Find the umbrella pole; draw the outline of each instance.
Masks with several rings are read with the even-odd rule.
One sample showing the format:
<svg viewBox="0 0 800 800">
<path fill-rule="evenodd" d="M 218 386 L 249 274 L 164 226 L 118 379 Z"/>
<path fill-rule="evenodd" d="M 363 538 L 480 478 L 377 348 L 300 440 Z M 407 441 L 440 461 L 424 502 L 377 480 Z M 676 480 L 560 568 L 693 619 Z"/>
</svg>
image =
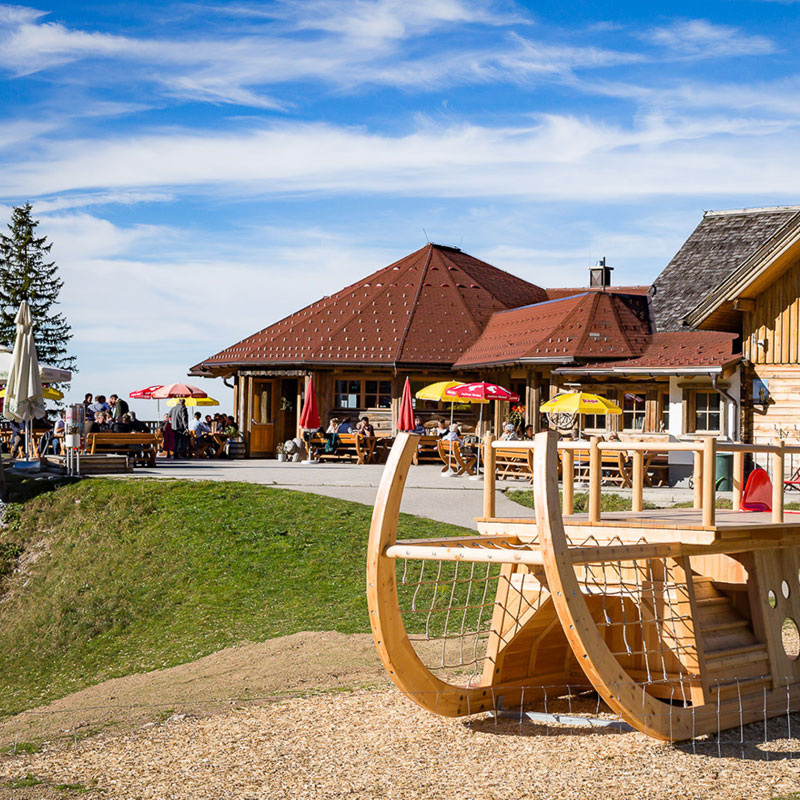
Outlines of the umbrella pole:
<svg viewBox="0 0 800 800">
<path fill-rule="evenodd" d="M 480 478 L 480 463 L 482 435 L 482 412 L 484 403 L 481 403 L 479 412 L 478 435 L 477 455 L 476 466 L 476 473 L 474 477 L 476 480 Z"/>
</svg>

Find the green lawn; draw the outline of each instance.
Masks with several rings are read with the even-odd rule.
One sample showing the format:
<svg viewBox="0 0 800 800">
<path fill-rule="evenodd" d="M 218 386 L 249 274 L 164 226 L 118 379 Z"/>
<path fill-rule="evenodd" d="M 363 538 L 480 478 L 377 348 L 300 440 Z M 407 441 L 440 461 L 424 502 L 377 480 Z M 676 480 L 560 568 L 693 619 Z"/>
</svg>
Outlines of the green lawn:
<svg viewBox="0 0 800 800">
<path fill-rule="evenodd" d="M 238 483 L 92 480 L 60 488 L 11 508 L 11 525 L 0 533 L 0 590 L 10 590 L 0 609 L 0 716 L 12 713 L 112 677 L 180 664 L 241 641 L 258 641 L 303 630 L 369 631 L 364 588 L 366 545 L 371 509 L 363 505 L 307 494 Z M 465 529 L 403 515 L 400 534 L 405 537 L 465 534 Z M 24 587 L 18 574 L 2 576 L 20 555 L 27 574 Z"/>
</svg>

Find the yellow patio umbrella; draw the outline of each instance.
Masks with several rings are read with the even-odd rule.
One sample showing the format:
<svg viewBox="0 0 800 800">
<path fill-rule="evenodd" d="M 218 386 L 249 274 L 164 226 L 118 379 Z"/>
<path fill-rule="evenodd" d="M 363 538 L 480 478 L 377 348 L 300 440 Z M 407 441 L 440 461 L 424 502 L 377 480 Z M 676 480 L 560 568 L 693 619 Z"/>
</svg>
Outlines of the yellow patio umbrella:
<svg viewBox="0 0 800 800">
<path fill-rule="evenodd" d="M 617 404 L 600 396 L 582 392 L 568 392 L 560 395 L 540 406 L 540 411 L 547 413 L 590 414 L 619 414 L 623 411 Z"/>
<path fill-rule="evenodd" d="M 582 392 L 568 392 L 558 396 L 540 406 L 540 411 L 549 415 L 561 413 L 570 415 L 581 414 L 621 414 L 622 410 L 617 404 L 598 395 Z M 581 434 L 580 418 L 579 417 L 578 438 Z"/>
<path fill-rule="evenodd" d="M 63 399 L 64 395 L 61 391 L 51 387 L 43 387 L 42 395 L 44 399 L 51 400 L 59 400 Z M 0 398 L 5 398 L 5 387 L 0 392 Z"/>
<path fill-rule="evenodd" d="M 209 397 L 196 398 L 189 397 L 185 398 L 184 397 L 186 406 L 217 406 L 221 404 L 216 399 Z M 166 403 L 167 406 L 175 406 L 178 402 L 178 398 L 169 398 Z"/>
</svg>

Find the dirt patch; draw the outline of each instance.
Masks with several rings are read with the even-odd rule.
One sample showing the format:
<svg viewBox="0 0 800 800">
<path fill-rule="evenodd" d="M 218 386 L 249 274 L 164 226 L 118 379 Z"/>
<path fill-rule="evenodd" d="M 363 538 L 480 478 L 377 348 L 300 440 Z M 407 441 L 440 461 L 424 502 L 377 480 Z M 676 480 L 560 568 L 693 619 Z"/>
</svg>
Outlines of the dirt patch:
<svg viewBox="0 0 800 800">
<path fill-rule="evenodd" d="M 432 798 L 443 800 L 529 798 L 632 798 L 696 800 L 700 798 L 765 800 L 797 789 L 800 764 L 790 758 L 788 741 L 770 740 L 771 761 L 757 760 L 765 754 L 750 750 L 720 759 L 713 748 L 705 756 L 659 743 L 637 733 L 612 733 L 583 729 L 561 729 L 507 721 L 447 719 L 423 711 L 395 690 L 363 690 L 351 693 L 321 695 L 232 710 L 204 718 L 182 718 L 115 736 L 103 735 L 79 742 L 73 747 L 0 762 L 0 783 L 28 774 L 37 776 L 51 787 L 57 784 L 80 786 L 116 800 L 219 800 L 266 800 L 289 797 L 312 800 L 351 798 Z"/>
<path fill-rule="evenodd" d="M 173 715 L 187 714 L 201 716 L 227 709 L 238 700 L 252 702 L 260 698 L 270 702 L 289 696 L 370 686 L 386 686 L 389 682 L 378 658 L 370 635 L 346 635 L 334 632 L 302 632 L 258 643 L 227 648 L 193 662 L 166 669 L 131 675 L 90 687 L 33 710 L 23 712 L 0 723 L 0 748 L 14 747 L 14 742 L 39 742 L 65 738 L 78 739 L 102 730 L 125 730 L 153 720 L 160 721 Z"/>
</svg>

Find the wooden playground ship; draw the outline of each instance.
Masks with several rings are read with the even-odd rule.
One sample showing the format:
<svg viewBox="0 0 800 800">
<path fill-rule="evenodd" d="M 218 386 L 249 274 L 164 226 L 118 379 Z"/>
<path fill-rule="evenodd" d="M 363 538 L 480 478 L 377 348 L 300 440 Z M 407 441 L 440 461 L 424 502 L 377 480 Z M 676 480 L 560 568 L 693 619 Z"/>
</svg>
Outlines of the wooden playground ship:
<svg viewBox="0 0 800 800">
<path fill-rule="evenodd" d="M 547 431 L 531 442 L 501 442 L 532 456 L 535 518 L 505 519 L 495 516 L 495 441 L 485 444 L 484 514 L 474 536 L 397 540 L 399 510 L 406 478 L 419 437 L 399 434 L 389 458 L 375 503 L 368 549 L 367 592 L 373 635 L 383 664 L 398 687 L 425 709 L 450 717 L 495 710 L 529 710 L 594 689 L 611 711 L 642 732 L 662 740 L 681 741 L 789 713 L 800 701 L 800 648 L 795 620 L 800 620 L 800 516 L 783 513 L 784 455 L 799 448 L 716 443 L 714 438 L 684 443 L 591 442 L 589 457 L 589 509 L 587 514 L 573 514 L 573 446 Z M 668 449 L 694 452 L 695 507 L 645 511 L 642 501 L 645 455 Z M 770 453 L 774 484 L 769 511 L 748 513 L 715 510 L 715 457 L 718 449 L 734 452 L 734 510 L 740 506 L 746 452 Z M 632 455 L 633 511 L 600 514 L 602 458 L 607 449 Z M 558 470 L 563 476 L 563 498 L 559 497 Z"/>
</svg>

